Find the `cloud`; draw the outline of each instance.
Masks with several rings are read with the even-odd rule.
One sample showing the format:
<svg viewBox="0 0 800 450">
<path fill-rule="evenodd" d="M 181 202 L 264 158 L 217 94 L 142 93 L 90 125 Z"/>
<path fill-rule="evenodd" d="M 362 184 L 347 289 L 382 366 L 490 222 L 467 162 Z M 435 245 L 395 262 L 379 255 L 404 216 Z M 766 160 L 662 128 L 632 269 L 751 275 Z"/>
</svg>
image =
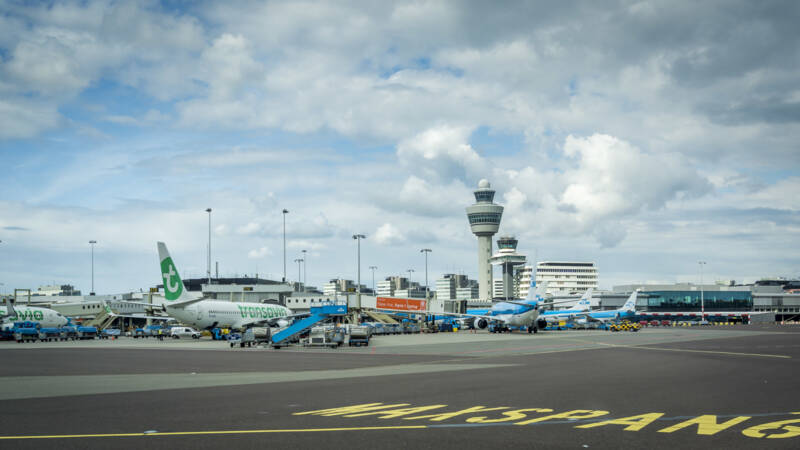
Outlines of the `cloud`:
<svg viewBox="0 0 800 450">
<path fill-rule="evenodd" d="M 406 238 L 397 227 L 389 223 L 385 223 L 379 227 L 373 234 L 374 241 L 380 245 L 395 246 L 400 245 L 406 242 Z"/>
<path fill-rule="evenodd" d="M 260 247 L 260 248 L 252 250 L 249 251 L 247 255 L 249 259 L 261 259 L 272 254 L 272 252 L 266 247 Z"/>
<path fill-rule="evenodd" d="M 408 170 L 419 171 L 427 178 L 449 181 L 455 179 L 464 182 L 472 181 L 486 171 L 486 161 L 482 159 L 469 143 L 469 136 L 473 130 L 467 127 L 457 127 L 446 125 L 431 128 L 399 143 L 397 147 L 397 158 Z"/>
</svg>

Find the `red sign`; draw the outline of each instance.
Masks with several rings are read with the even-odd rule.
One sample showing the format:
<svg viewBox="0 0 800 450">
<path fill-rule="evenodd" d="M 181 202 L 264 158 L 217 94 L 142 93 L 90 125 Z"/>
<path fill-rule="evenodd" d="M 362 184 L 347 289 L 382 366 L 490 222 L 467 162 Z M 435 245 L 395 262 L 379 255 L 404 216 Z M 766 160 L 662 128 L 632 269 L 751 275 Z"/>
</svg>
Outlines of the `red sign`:
<svg viewBox="0 0 800 450">
<path fill-rule="evenodd" d="M 422 312 L 426 311 L 426 300 L 416 299 L 390 298 L 384 297 L 377 297 L 376 302 L 376 307 L 379 309 L 387 309 L 405 311 L 418 311 Z"/>
</svg>

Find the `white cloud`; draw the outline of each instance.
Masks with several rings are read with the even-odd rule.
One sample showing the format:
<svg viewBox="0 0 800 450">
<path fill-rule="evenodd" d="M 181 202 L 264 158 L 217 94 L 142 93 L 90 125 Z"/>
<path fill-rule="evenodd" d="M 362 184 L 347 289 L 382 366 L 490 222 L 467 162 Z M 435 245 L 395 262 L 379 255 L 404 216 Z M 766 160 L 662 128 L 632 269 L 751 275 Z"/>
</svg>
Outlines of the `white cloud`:
<svg viewBox="0 0 800 450">
<path fill-rule="evenodd" d="M 266 247 L 260 247 L 260 248 L 252 250 L 249 251 L 247 255 L 249 259 L 261 259 L 272 254 L 272 252 Z"/>
<path fill-rule="evenodd" d="M 254 222 L 250 222 L 245 225 L 238 227 L 236 230 L 237 234 L 246 235 L 250 236 L 257 235 L 262 232 L 263 228 L 261 224 Z"/>
<path fill-rule="evenodd" d="M 400 162 L 410 171 L 414 172 L 419 171 L 427 178 L 439 179 L 446 181 L 457 179 L 464 181 L 472 181 L 488 170 L 488 162 L 482 159 L 469 143 L 469 137 L 472 130 L 466 127 L 456 127 L 444 125 L 431 128 L 411 138 L 401 141 L 397 147 L 397 155 Z"/>
<path fill-rule="evenodd" d="M 396 246 L 406 242 L 406 238 L 397 227 L 389 223 L 386 223 L 382 225 L 373 233 L 374 241 L 381 245 Z"/>
</svg>

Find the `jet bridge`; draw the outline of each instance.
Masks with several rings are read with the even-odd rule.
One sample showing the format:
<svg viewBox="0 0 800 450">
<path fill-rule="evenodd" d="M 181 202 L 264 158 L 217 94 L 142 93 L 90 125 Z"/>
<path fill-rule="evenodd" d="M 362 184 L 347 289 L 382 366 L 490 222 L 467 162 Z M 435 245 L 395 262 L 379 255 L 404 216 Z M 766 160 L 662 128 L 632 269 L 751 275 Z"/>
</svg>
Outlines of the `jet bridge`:
<svg viewBox="0 0 800 450">
<path fill-rule="evenodd" d="M 272 335 L 271 340 L 272 346 L 277 347 L 284 345 L 289 338 L 309 329 L 318 323 L 332 317 L 343 316 L 347 314 L 347 304 L 328 304 L 310 308 L 310 316 L 300 320 Z"/>
</svg>

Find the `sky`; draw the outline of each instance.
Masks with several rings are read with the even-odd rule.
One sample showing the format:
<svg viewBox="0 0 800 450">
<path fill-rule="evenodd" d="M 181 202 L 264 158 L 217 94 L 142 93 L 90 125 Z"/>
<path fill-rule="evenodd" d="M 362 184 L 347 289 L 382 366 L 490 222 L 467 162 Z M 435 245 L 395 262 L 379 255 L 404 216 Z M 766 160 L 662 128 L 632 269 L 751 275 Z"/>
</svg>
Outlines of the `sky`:
<svg viewBox="0 0 800 450">
<path fill-rule="evenodd" d="M 160 282 L 156 241 L 166 242 L 184 279 L 206 275 L 210 212 L 212 262 L 219 262 L 220 276 L 284 277 L 283 208 L 286 213 L 286 277 L 294 282 L 305 249 L 307 283 L 318 287 L 333 278 L 357 279 L 357 246 L 351 235 L 361 233 L 361 281 L 367 286 L 387 276 L 404 275 L 425 283 L 425 247 L 429 284 L 444 273 L 477 274 L 477 243 L 464 214 L 479 180 L 489 179 L 504 210 L 499 235 L 514 235 L 529 261 L 594 261 L 598 266 L 600 287 L 647 282 L 752 281 L 765 277 L 800 277 L 800 3 L 793 1 L 588 1 L 584 2 L 386 1 L 186 2 L 126 1 L 36 2 L 0 0 L 0 288 L 0 293 L 50 284 L 72 284 L 87 294 L 91 289 L 93 239 L 94 283 L 98 295 L 146 289 Z"/>
</svg>

